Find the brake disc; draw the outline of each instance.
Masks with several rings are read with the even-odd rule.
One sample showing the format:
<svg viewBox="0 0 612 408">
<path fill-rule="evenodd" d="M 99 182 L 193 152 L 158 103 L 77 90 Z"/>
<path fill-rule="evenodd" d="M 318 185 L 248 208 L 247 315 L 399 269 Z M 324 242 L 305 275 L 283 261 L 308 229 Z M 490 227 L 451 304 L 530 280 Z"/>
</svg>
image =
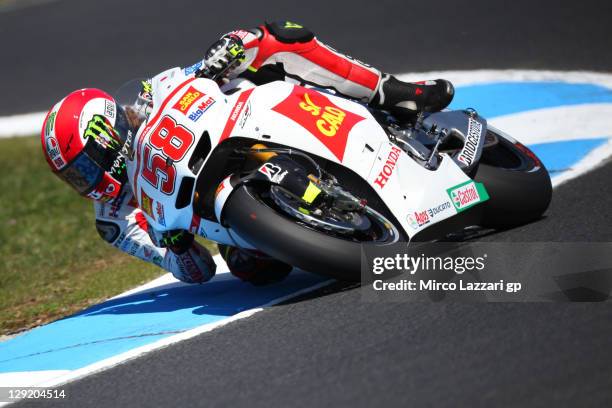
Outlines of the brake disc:
<svg viewBox="0 0 612 408">
<path fill-rule="evenodd" d="M 335 212 L 331 209 L 317 208 L 313 209 L 305 207 L 303 201 L 286 190 L 279 186 L 275 185 L 270 187 L 270 195 L 276 205 L 284 212 L 290 216 L 295 218 L 316 229 L 328 231 L 332 231 L 338 234 L 347 235 L 351 235 L 357 232 L 366 230 L 370 228 L 371 224 L 368 218 L 356 212 Z"/>
</svg>

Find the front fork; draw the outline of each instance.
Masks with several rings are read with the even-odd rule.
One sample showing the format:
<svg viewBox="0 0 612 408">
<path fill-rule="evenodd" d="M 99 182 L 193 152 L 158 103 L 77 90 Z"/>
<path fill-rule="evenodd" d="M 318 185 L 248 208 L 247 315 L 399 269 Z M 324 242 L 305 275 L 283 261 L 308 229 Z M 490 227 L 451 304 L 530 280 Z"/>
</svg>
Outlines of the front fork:
<svg viewBox="0 0 612 408">
<path fill-rule="evenodd" d="M 310 173 L 300 164 L 286 155 L 268 151 L 265 145 L 257 144 L 244 153 L 261 164 L 256 169 L 245 176 L 231 175 L 225 178 L 219 185 L 215 193 L 215 214 L 218 221 L 222 224 L 222 214 L 225 203 L 233 190 L 243 184 L 249 183 L 270 184 L 278 185 L 303 201 L 306 206 L 315 205 L 324 195 L 318 185 L 318 178 Z"/>
</svg>

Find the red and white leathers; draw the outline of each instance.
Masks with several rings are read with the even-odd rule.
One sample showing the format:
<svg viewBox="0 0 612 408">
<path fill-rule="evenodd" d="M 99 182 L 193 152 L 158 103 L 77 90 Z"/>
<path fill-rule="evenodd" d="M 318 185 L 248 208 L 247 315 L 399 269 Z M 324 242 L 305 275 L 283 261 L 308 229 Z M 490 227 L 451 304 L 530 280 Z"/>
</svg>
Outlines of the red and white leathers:
<svg viewBox="0 0 612 408">
<path fill-rule="evenodd" d="M 124 185 L 124 189 L 116 200 L 111 203 L 107 203 L 100 201 L 94 201 L 94 207 L 96 218 L 96 228 L 103 239 L 119 249 L 142 260 L 155 264 L 170 272 L 179 280 L 190 283 L 199 283 L 206 282 L 215 275 L 216 266 L 209 252 L 197 242 L 193 241 L 187 250 L 179 254 L 167 248 L 158 247 L 151 238 L 148 224 L 142 211 L 133 195 L 129 185 Z"/>
<path fill-rule="evenodd" d="M 454 95 L 454 86 L 444 79 L 430 80 L 413 83 L 405 82 L 351 57 L 340 53 L 319 41 L 307 28 L 295 23 L 287 21 L 269 23 L 250 30 L 235 30 L 221 38 L 232 38 L 241 42 L 244 47 L 245 59 L 226 76 L 229 78 L 242 77 L 258 85 L 276 80 L 283 80 L 300 84 L 328 88 L 342 95 L 365 102 L 374 108 L 389 111 L 398 119 L 409 122 L 414 120 L 420 111 L 433 112 L 441 110 L 450 104 Z M 205 59 L 191 67 L 185 68 L 185 73 L 193 72 L 203 65 L 209 66 L 210 61 Z"/>
<path fill-rule="evenodd" d="M 289 22 L 267 24 L 251 30 L 236 30 L 225 35 L 241 39 L 245 49 L 245 60 L 231 73 L 229 77 L 243 76 L 256 81 L 261 77 L 267 82 L 266 74 L 259 75 L 256 71 L 278 65 L 278 69 L 282 69 L 285 75 L 284 80 L 300 82 L 334 90 L 344 95 L 369 103 L 375 96 L 382 77 L 381 71 L 351 57 L 340 53 L 321 42 L 307 29 L 297 24 Z"/>
<path fill-rule="evenodd" d="M 281 80 L 327 88 L 349 97 L 384 108 L 405 105 L 404 96 L 412 98 L 408 103 L 408 110 L 426 107 L 427 85 L 404 83 L 364 63 L 342 54 L 322 43 L 309 31 L 300 25 L 290 22 L 269 23 L 252 30 L 236 30 L 224 35 L 240 39 L 245 49 L 245 59 L 227 75 L 228 79 L 241 77 L 258 84 Z M 141 259 L 158 265 L 174 274 L 178 279 L 188 282 L 204 282 L 214 275 L 214 264 L 208 252 L 195 241 L 189 241 L 187 250 L 180 255 L 175 251 L 155 246 L 147 230 L 147 224 L 127 185 L 124 194 L 112 204 L 95 203 L 98 230 L 103 238 L 121 250 Z M 242 279 L 253 283 L 267 281 L 257 276 L 258 270 L 251 273 L 245 269 L 277 269 L 278 280 L 287 275 L 290 269 L 287 264 L 231 247 L 223 247 L 221 252 L 229 267 L 231 272 Z M 205 64 L 205 60 L 183 69 L 184 75 L 192 75 Z M 394 85 L 387 90 L 387 85 Z"/>
</svg>

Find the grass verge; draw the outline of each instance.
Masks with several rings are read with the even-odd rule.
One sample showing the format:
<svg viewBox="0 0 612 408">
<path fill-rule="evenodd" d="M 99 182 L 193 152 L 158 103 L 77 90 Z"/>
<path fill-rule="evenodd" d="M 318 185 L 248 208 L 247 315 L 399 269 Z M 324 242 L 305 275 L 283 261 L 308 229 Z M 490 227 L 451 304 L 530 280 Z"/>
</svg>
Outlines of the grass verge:
<svg viewBox="0 0 612 408">
<path fill-rule="evenodd" d="M 73 313 L 161 275 L 164 271 L 125 254 L 101 240 L 95 229 L 92 203 L 80 197 L 51 173 L 43 157 L 38 137 L 0 139 L 0 335 L 8 334 L 51 321 Z"/>
</svg>

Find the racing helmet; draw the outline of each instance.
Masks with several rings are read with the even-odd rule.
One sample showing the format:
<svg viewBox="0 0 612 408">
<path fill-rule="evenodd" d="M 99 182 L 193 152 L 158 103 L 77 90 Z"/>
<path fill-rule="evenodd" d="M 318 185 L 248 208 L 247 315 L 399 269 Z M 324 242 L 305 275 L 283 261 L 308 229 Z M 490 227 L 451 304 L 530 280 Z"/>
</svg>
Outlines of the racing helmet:
<svg viewBox="0 0 612 408">
<path fill-rule="evenodd" d="M 127 179 L 127 171 L 125 161 L 126 156 L 122 149 L 131 132 L 135 132 L 126 112 L 110 95 L 98 89 L 86 88 L 72 92 L 53 107 L 48 113 L 42 126 L 41 139 L 44 155 L 53 172 L 81 195 L 95 200 L 111 201 L 117 197 Z"/>
</svg>

